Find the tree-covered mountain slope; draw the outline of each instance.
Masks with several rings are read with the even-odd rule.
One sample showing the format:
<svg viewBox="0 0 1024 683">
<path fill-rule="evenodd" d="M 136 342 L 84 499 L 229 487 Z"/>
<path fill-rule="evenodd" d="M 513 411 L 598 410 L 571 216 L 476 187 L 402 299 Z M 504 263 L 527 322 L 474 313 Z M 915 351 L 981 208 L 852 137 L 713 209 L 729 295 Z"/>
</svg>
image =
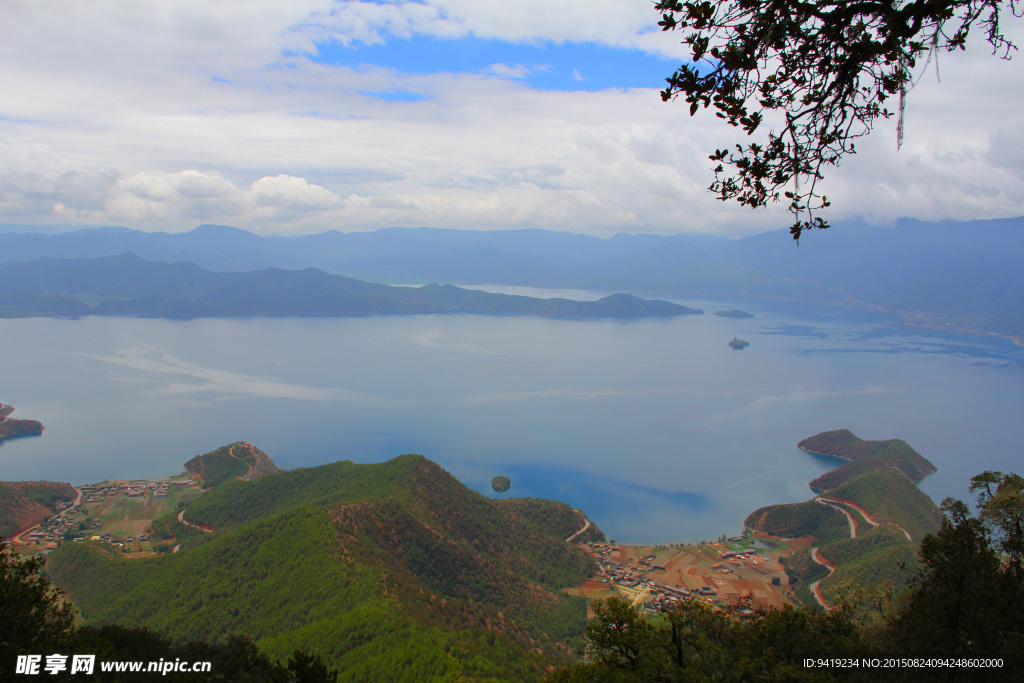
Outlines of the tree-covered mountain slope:
<svg viewBox="0 0 1024 683">
<path fill-rule="evenodd" d="M 942 522 L 942 515 L 934 503 L 911 479 L 907 471 L 922 476 L 935 470 L 934 466 L 901 440 L 867 441 L 860 439 L 846 429 L 822 433 L 798 443 L 802 450 L 848 459 L 848 463 L 813 480 L 810 485 L 818 494 L 814 499 L 801 503 L 766 506 L 751 513 L 744 522 L 746 527 L 768 534 L 792 538 L 809 537 L 811 545 L 786 559 L 787 572 L 798 585 L 795 594 L 808 605 L 815 601 L 808 589 L 820 580 L 821 592 L 827 599 L 852 580 L 864 588 L 888 580 L 899 588 L 905 586 L 917 564 L 916 547 L 926 535 L 937 532 Z"/>
<path fill-rule="evenodd" d="M 56 505 L 60 502 L 67 502 L 75 500 L 77 493 L 69 484 L 49 481 L 36 481 L 34 482 L 0 482 L 0 539 L 6 538 L 18 531 L 29 527 L 53 516 L 57 511 Z"/>
<path fill-rule="evenodd" d="M 875 441 L 861 439 L 846 428 L 821 433 L 803 440 L 797 444 L 799 448 L 812 453 L 837 457 L 850 461 L 847 465 L 828 472 L 809 483 L 812 489 L 822 491 L 834 488 L 868 471 L 879 471 L 892 467 L 899 470 L 916 483 L 937 470 L 935 466 L 901 439 Z"/>
<path fill-rule="evenodd" d="M 47 567 L 50 578 L 67 591 L 88 624 L 146 625 L 174 638 L 215 640 L 231 632 L 252 636 L 272 657 L 285 657 L 297 648 L 318 654 L 342 672 L 342 680 L 455 680 L 460 678 L 529 680 L 540 676 L 546 658 L 567 656 L 578 643 L 585 621 L 585 602 L 561 592 L 594 573 L 593 560 L 564 540 L 585 525 L 584 516 L 564 504 L 548 501 L 493 501 L 470 490 L 423 456 L 406 455 L 381 464 L 359 465 L 347 461 L 269 475 L 255 481 L 227 480 L 184 509 L 187 520 L 214 528 L 213 534 L 198 534 L 177 553 L 151 559 L 126 561 L 92 544 L 66 544 L 52 554 Z"/>
<path fill-rule="evenodd" d="M 16 419 L 9 416 L 15 411 L 12 406 L 0 403 L 0 438 L 28 434 L 38 433 L 43 431 L 44 427 L 39 421 L 28 419 Z"/>
<path fill-rule="evenodd" d="M 110 256 L 131 252 L 149 261 L 188 262 L 216 271 L 245 271 L 273 267 L 291 269 L 316 268 L 372 282 L 494 284 L 654 293 L 673 296 L 732 296 L 777 298 L 848 304 L 861 302 L 888 310 L 906 322 L 1024 336 L 1024 282 L 1018 265 L 1024 246 L 1024 217 L 1006 219 L 928 223 L 907 219 L 892 225 L 874 225 L 853 219 L 803 239 L 798 247 L 784 230 L 737 239 L 694 235 L 619 234 L 609 238 L 544 230 L 467 230 L 420 228 L 399 228 L 343 233 L 333 230 L 312 235 L 261 236 L 229 226 L 202 225 L 188 232 L 173 234 L 106 227 L 55 234 L 0 232 L 0 262 L 25 261 L 46 256 L 61 258 Z M 39 308 L 58 307 L 60 302 L 39 296 L 33 304 Z"/>
<path fill-rule="evenodd" d="M 237 442 L 205 454 L 199 455 L 185 463 L 185 469 L 205 488 L 211 488 L 231 479 L 251 481 L 280 471 L 266 453 L 246 442 Z"/>
</svg>

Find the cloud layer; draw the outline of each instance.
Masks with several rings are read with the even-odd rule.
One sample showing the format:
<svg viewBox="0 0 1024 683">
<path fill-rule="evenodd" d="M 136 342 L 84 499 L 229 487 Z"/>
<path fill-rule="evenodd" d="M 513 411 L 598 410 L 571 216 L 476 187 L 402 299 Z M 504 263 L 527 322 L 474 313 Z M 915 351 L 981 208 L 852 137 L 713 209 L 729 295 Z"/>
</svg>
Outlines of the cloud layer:
<svg viewBox="0 0 1024 683">
<path fill-rule="evenodd" d="M 413 73 L 370 65 L 354 67 L 317 63 L 318 46 L 388 44 L 408 37 L 434 38 L 438 50 L 455 50 L 468 37 L 552 47 L 568 42 L 678 56 L 678 36 L 659 33 L 650 4 L 600 0 L 588 4 L 543 2 L 485 3 L 456 0 L 425 2 L 140 1 L 131 3 L 11 2 L 0 8 L 0 174 L 0 222 L 117 224 L 145 229 L 186 230 L 201 222 L 226 223 L 264 233 L 372 229 L 394 225 L 476 228 L 538 227 L 604 234 L 620 231 L 699 232 L 739 235 L 785 225 L 788 217 L 779 209 L 755 213 L 719 203 L 704 190 L 711 181 L 707 152 L 738 140 L 711 115 L 690 118 L 681 104 L 663 104 L 653 88 L 560 91 L 533 90 L 523 79 L 525 64 L 503 63 L 464 73 Z M 826 178 L 835 218 L 858 215 L 882 221 L 905 215 L 931 219 L 1024 215 L 1024 136 L 1016 120 L 1024 98 L 1024 77 L 1017 61 L 1000 62 L 981 46 L 942 61 L 942 83 L 927 75 L 909 97 L 905 147 L 898 153 L 890 123 L 858 145 L 860 153 Z"/>
</svg>

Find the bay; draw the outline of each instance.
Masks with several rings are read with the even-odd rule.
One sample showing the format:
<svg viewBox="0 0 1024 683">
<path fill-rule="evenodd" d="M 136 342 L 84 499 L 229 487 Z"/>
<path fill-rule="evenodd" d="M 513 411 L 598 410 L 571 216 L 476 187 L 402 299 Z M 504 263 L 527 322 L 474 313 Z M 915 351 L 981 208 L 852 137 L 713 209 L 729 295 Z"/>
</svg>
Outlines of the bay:
<svg viewBox="0 0 1024 683">
<path fill-rule="evenodd" d="M 866 439 L 903 438 L 940 468 L 921 485 L 937 502 L 949 495 L 966 498 L 969 477 L 986 469 L 1021 470 L 1024 349 L 1005 339 L 921 330 L 894 325 L 884 313 L 782 302 L 685 299 L 678 302 L 708 311 L 704 316 L 638 320 L 587 320 L 465 314 L 328 318 L 246 318 L 177 320 L 114 318 L 0 320 L 0 400 L 18 408 L 14 416 L 42 420 L 47 430 L 39 437 L 0 441 L 0 480 L 48 479 L 83 483 L 118 477 L 150 477 L 178 472 L 187 458 L 242 439 L 261 447 L 283 468 L 305 467 L 342 459 L 375 463 L 408 452 L 423 453 L 479 492 L 495 497 L 488 483 L 496 473 L 511 476 L 512 488 L 506 495 L 559 498 L 583 510 L 614 539 L 637 542 L 691 541 L 740 531 L 744 517 L 760 505 L 809 499 L 808 481 L 836 464 L 797 450 L 796 441 L 827 429 L 848 428 Z M 497 292 L 599 299 L 601 292 L 559 292 L 516 287 L 480 287 Z M 756 316 L 742 319 L 718 317 L 712 313 L 739 307 Z M 752 345 L 738 352 L 726 344 L 736 335 Z"/>
</svg>

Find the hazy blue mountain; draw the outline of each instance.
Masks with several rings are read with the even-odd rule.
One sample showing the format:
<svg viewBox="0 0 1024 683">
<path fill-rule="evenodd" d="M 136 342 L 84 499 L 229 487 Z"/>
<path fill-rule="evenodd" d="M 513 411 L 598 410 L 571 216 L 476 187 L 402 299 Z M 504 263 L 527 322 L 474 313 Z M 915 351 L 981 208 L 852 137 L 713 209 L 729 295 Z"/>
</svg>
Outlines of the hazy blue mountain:
<svg viewBox="0 0 1024 683">
<path fill-rule="evenodd" d="M 131 251 L 145 260 L 167 262 L 188 261 L 210 270 L 229 272 L 271 268 L 298 269 L 313 268 L 370 282 L 496 284 L 641 292 L 680 296 L 698 295 L 768 297 L 822 301 L 857 301 L 894 310 L 923 313 L 937 320 L 1024 336 L 1024 283 L 1018 261 L 1024 252 L 1024 218 L 938 223 L 904 220 L 889 228 L 852 221 L 836 224 L 831 230 L 808 233 L 798 246 L 781 230 L 737 240 L 704 236 L 618 235 L 608 238 L 533 229 L 484 231 L 419 228 L 392 228 L 370 232 L 344 233 L 333 230 L 313 235 L 261 237 L 229 226 L 204 225 L 184 234 L 147 233 L 121 228 L 86 229 L 58 234 L 0 233 L 0 262 L 21 261 L 47 256 L 63 258 L 111 256 Z"/>
<path fill-rule="evenodd" d="M 623 234 L 607 239 L 571 233 L 536 230 L 477 231 L 424 228 L 392 228 L 370 232 L 342 233 L 334 230 L 312 235 L 262 237 L 230 226 L 203 225 L 187 233 L 148 233 L 121 228 L 95 228 L 56 234 L 0 233 L 0 262 L 29 260 L 46 256 L 61 258 L 110 256 L 131 252 L 146 260 L 171 262 L 186 261 L 214 270 L 233 271 L 270 267 L 293 268 L 315 267 L 335 273 L 383 281 L 390 272 L 398 282 L 457 281 L 451 274 L 463 269 L 489 274 L 490 267 L 504 267 L 518 279 L 556 276 L 566 270 L 598 270 L 629 255 L 655 250 L 666 242 L 693 243 L 695 254 L 708 242 L 725 246 L 732 241 L 725 238 L 675 237 Z M 528 267 L 525 275 L 518 269 Z"/>
<path fill-rule="evenodd" d="M 71 315 L 131 315 L 164 317 L 238 316 L 243 315 L 360 315 L 401 313 L 474 312 L 593 317 L 632 317 L 698 314 L 702 311 L 664 301 L 641 299 L 629 294 L 615 294 L 596 301 L 578 301 L 502 295 L 435 284 L 417 288 L 368 283 L 312 268 L 296 271 L 275 268 L 237 273 L 212 272 L 190 263 L 151 263 L 131 254 L 91 259 L 62 259 L 46 258 L 0 265 L 0 317 Z"/>
</svg>

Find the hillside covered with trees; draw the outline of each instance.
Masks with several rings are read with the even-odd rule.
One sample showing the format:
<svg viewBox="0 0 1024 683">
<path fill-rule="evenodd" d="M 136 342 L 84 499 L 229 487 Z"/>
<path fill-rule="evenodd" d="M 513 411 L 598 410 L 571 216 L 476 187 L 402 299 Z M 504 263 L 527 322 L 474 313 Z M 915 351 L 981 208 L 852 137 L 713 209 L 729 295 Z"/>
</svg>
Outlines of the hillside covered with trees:
<svg viewBox="0 0 1024 683">
<path fill-rule="evenodd" d="M 841 458 L 850 462 L 846 465 L 829 472 L 809 483 L 812 489 L 822 491 L 836 487 L 868 471 L 878 471 L 892 467 L 898 469 L 915 483 L 920 483 L 926 476 L 938 470 L 935 466 L 901 439 L 892 439 L 881 441 L 862 440 L 849 430 L 841 429 L 821 433 L 803 440 L 797 444 L 800 449 L 813 453 Z"/>
<path fill-rule="evenodd" d="M 538 677 L 549 662 L 565 660 L 579 646 L 586 615 L 585 600 L 565 595 L 561 590 L 580 583 L 596 571 L 592 559 L 564 539 L 584 526 L 584 518 L 565 504 L 548 501 L 493 501 L 470 490 L 423 456 L 406 455 L 381 464 L 357 465 L 348 461 L 268 475 L 256 481 L 226 480 L 186 508 L 187 521 L 216 529 L 212 534 L 194 533 L 177 553 L 146 560 L 127 561 L 91 544 L 66 544 L 50 555 L 46 572 L 72 598 L 86 624 L 147 627 L 172 640 L 216 640 L 226 633 L 246 633 L 271 657 L 281 659 L 298 649 L 318 654 L 346 680 L 426 680 L 458 676 L 527 680 Z M 591 538 L 602 538 L 593 526 Z"/>
<path fill-rule="evenodd" d="M 56 513 L 56 505 L 60 502 L 73 501 L 78 493 L 67 483 L 39 481 L 37 482 L 0 482 L 0 539 L 4 539 L 17 532 L 47 519 Z"/>
<path fill-rule="evenodd" d="M 0 403 L 0 438 L 25 434 L 39 433 L 44 429 L 42 424 L 38 421 L 29 419 L 16 419 L 9 416 L 15 411 L 12 406 Z"/>
<path fill-rule="evenodd" d="M 812 586 L 820 586 L 820 598 L 833 599 L 851 582 L 866 586 L 889 580 L 897 589 L 908 586 L 917 565 L 917 544 L 941 527 L 942 515 L 938 507 L 914 482 L 936 468 L 902 440 L 868 441 L 860 439 L 848 430 L 834 430 L 803 440 L 797 445 L 803 450 L 845 459 L 849 462 L 813 480 L 810 485 L 818 495 L 807 502 L 766 506 L 751 513 L 745 521 L 745 527 L 769 534 L 790 538 L 809 537 L 813 545 L 786 558 L 786 566 L 796 597 L 809 607 L 817 605 Z"/>
<path fill-rule="evenodd" d="M 363 315 L 469 312 L 554 316 L 628 318 L 700 314 L 704 311 L 661 300 L 647 300 L 626 293 L 612 294 L 596 301 L 580 301 L 561 298 L 546 299 L 490 293 L 434 283 L 421 287 L 397 287 L 361 281 L 311 268 L 295 271 L 274 268 L 240 273 L 212 272 L 190 263 L 167 263 L 147 262 L 130 253 L 93 259 L 62 259 L 42 258 L 27 263 L 0 263 L 0 317 L 69 316 L 103 315 L 181 318 L 253 315 Z"/>
<path fill-rule="evenodd" d="M 185 463 L 185 469 L 205 488 L 212 488 L 231 479 L 240 479 L 250 481 L 281 471 L 265 453 L 247 442 L 237 442 L 202 455 L 198 455 Z"/>
</svg>

